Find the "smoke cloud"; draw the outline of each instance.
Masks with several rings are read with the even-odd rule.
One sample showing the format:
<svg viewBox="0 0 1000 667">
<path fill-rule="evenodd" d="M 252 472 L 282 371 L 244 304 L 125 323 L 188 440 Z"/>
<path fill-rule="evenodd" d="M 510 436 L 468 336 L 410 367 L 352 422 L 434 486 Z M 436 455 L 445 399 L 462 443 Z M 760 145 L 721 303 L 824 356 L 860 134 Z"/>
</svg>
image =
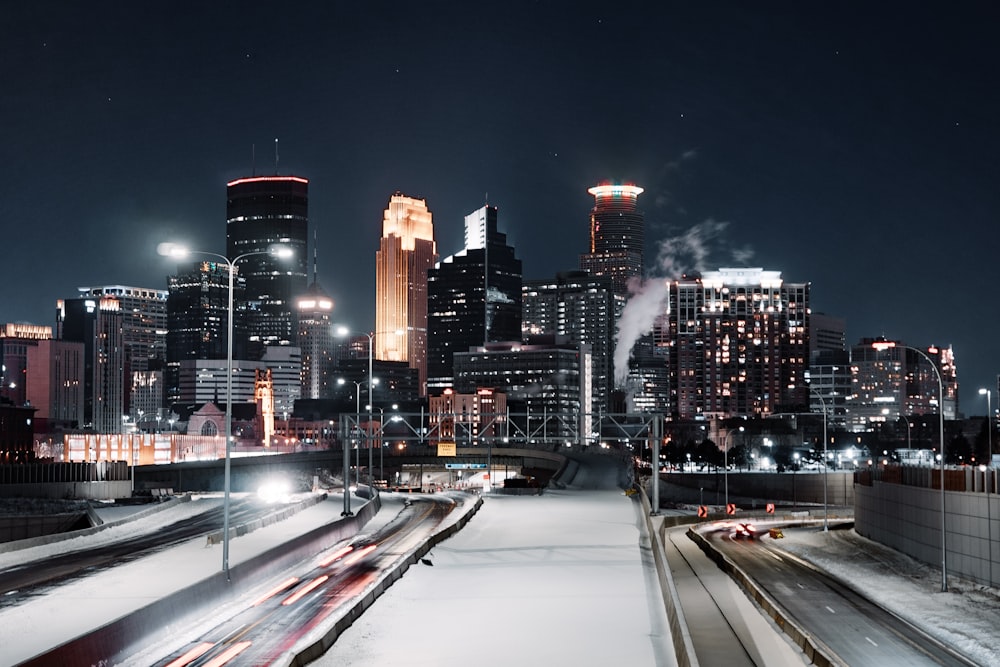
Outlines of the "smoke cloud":
<svg viewBox="0 0 1000 667">
<path fill-rule="evenodd" d="M 729 223 L 708 219 L 694 226 L 681 235 L 662 240 L 659 245 L 655 267 L 648 278 L 630 283 L 630 296 L 617 323 L 616 343 L 614 355 L 615 383 L 617 387 L 623 387 L 628 373 L 628 361 L 637 340 L 651 331 L 658 317 L 664 314 L 669 292 L 669 282 L 686 274 L 709 270 L 707 262 L 714 249 L 721 250 L 724 243 L 723 235 Z M 745 264 L 754 253 L 749 247 L 730 251 L 731 258 L 741 265 Z"/>
</svg>

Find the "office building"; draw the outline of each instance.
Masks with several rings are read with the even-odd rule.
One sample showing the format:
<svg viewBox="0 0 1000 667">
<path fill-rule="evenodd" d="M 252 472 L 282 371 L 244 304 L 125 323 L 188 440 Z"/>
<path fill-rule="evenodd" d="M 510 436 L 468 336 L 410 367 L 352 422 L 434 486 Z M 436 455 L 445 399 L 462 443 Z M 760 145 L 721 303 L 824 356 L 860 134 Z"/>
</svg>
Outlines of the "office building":
<svg viewBox="0 0 1000 667">
<path fill-rule="evenodd" d="M 227 358 L 229 311 L 229 268 L 227 264 L 211 261 L 198 261 L 177 266 L 177 275 L 168 276 L 166 357 L 165 384 L 165 403 L 167 408 L 181 401 L 180 370 L 182 361 L 204 359 L 223 360 Z M 234 359 L 247 358 L 247 332 L 240 304 L 244 303 L 245 281 L 238 266 L 234 278 Z"/>
<path fill-rule="evenodd" d="M 584 441 L 590 433 L 589 407 L 592 403 L 592 390 L 589 379 L 590 351 L 588 346 L 570 342 L 567 336 L 548 336 L 529 337 L 528 343 L 510 342 L 490 343 L 454 354 L 454 391 L 459 394 L 473 394 L 482 389 L 489 389 L 506 394 L 507 405 L 514 411 L 523 411 L 525 417 L 522 424 L 528 434 L 547 441 L 551 438 L 579 443 Z"/>
<path fill-rule="evenodd" d="M 242 298 L 252 350 L 249 355 L 257 359 L 267 345 L 296 345 L 295 299 L 305 292 L 307 284 L 308 180 L 298 176 L 247 176 L 227 183 L 227 257 L 232 260 L 249 253 L 257 253 L 239 260 L 237 267 L 246 281 L 246 291 Z M 268 253 L 277 244 L 291 249 L 292 257 L 281 259 Z"/>
<path fill-rule="evenodd" d="M 644 215 L 638 208 L 637 196 L 643 192 L 643 188 L 632 185 L 603 184 L 588 189 L 589 193 L 595 197 L 595 204 L 590 215 L 589 252 L 580 256 L 580 268 L 594 275 L 607 276 L 611 279 L 613 292 L 621 296 L 628 296 L 628 281 L 642 277 L 643 271 L 644 233 Z"/>
<path fill-rule="evenodd" d="M 696 277 L 686 277 L 670 282 L 668 311 L 654 330 L 654 342 L 668 360 L 671 410 L 675 417 L 685 419 L 742 416 L 765 416 L 776 412 L 805 410 L 809 403 L 805 374 L 809 361 L 809 283 L 785 283 L 779 271 L 766 271 L 760 268 L 724 268 Z"/>
<path fill-rule="evenodd" d="M 404 361 L 417 370 L 423 395 L 427 376 L 427 275 L 438 259 L 433 232 L 432 214 L 427 208 L 425 200 L 412 198 L 397 192 L 391 197 L 383 215 L 382 232 L 379 249 L 376 254 L 376 319 L 374 349 L 375 359 L 390 361 Z"/>
<path fill-rule="evenodd" d="M 433 445 L 443 442 L 455 442 L 457 446 L 464 447 L 480 446 L 484 444 L 504 444 L 502 439 L 508 435 L 506 394 L 489 389 L 480 389 L 472 393 L 461 394 L 447 388 L 441 395 L 428 398 L 428 424 L 429 442 Z"/>
<path fill-rule="evenodd" d="M 853 379 L 850 355 L 846 342 L 846 321 L 842 318 L 820 313 L 812 313 L 810 317 L 809 333 L 810 361 L 809 365 L 810 411 L 818 413 L 826 412 L 828 424 L 838 427 L 847 427 L 847 403 L 853 392 Z"/>
<path fill-rule="evenodd" d="M 15 406 L 23 406 L 27 400 L 26 378 L 28 371 L 28 352 L 37 345 L 40 340 L 52 339 L 52 328 L 48 326 L 12 323 L 7 323 L 0 331 L 0 397 L 8 399 Z"/>
<path fill-rule="evenodd" d="M 570 271 L 557 274 L 556 279 L 524 281 L 522 292 L 522 329 L 523 339 L 544 334 L 564 336 L 571 342 L 589 346 L 591 353 L 591 382 L 593 389 L 593 403 L 590 411 L 596 415 L 609 412 L 610 393 L 613 387 L 613 356 L 615 329 L 615 301 L 611 286 L 611 278 L 607 276 L 594 276 L 584 271 Z"/>
<path fill-rule="evenodd" d="M 452 384 L 453 353 L 466 351 L 471 347 L 497 341 L 519 341 L 521 337 L 521 300 L 522 274 L 521 261 L 515 257 L 514 247 L 507 245 L 506 235 L 497 230 L 497 207 L 485 206 L 465 217 L 465 249 L 441 261 L 428 272 L 428 393 L 436 395 Z"/>
<path fill-rule="evenodd" d="M 28 403 L 36 409 L 34 424 L 35 432 L 40 434 L 53 433 L 81 428 L 84 422 L 84 381 L 85 356 L 84 343 L 63 340 L 43 339 L 27 350 L 26 394 Z"/>
</svg>

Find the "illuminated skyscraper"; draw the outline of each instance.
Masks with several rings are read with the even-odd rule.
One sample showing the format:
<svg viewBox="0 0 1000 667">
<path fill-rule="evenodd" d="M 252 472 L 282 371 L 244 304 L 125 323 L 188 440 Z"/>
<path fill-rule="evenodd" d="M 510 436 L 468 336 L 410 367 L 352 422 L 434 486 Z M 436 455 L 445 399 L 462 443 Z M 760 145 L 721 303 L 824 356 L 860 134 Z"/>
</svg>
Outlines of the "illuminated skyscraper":
<svg viewBox="0 0 1000 667">
<path fill-rule="evenodd" d="M 304 295 L 297 300 L 299 345 L 301 349 L 301 393 L 303 398 L 317 399 L 330 397 L 334 380 L 335 357 L 334 352 L 336 343 L 331 318 L 334 304 L 315 279 Z"/>
<path fill-rule="evenodd" d="M 590 237 L 589 252 L 580 256 L 580 268 L 598 276 L 609 276 L 612 281 L 612 290 L 619 295 L 628 295 L 628 280 L 642 276 L 644 243 L 644 217 L 637 207 L 637 199 L 644 189 L 633 185 L 619 185 L 601 184 L 588 190 L 595 198 L 595 204 L 590 216 Z"/>
<path fill-rule="evenodd" d="M 255 356 L 262 354 L 264 345 L 296 344 L 295 298 L 304 293 L 307 285 L 308 180 L 302 177 L 273 175 L 242 178 L 227 183 L 227 256 L 232 259 L 247 253 L 260 253 L 241 260 L 238 265 L 239 272 L 246 280 L 245 301 L 250 339 L 257 348 Z M 290 259 L 279 259 L 266 253 L 274 244 L 280 244 L 293 251 Z"/>
<path fill-rule="evenodd" d="M 376 254 L 376 319 L 374 353 L 375 359 L 387 361 L 406 361 L 410 367 L 418 370 L 421 393 L 425 393 L 427 374 L 427 273 L 438 259 L 433 233 L 432 215 L 423 199 L 414 199 L 397 192 L 391 197 L 384 213 L 380 246 Z"/>
</svg>

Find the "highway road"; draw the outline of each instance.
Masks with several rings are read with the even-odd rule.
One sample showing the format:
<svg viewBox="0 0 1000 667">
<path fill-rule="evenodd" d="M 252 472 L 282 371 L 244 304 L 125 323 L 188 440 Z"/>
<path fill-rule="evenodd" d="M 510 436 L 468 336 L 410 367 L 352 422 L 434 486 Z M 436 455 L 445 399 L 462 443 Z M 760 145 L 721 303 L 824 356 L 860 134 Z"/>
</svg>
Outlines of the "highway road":
<svg viewBox="0 0 1000 667">
<path fill-rule="evenodd" d="M 78 577 L 91 575 L 101 570 L 144 557 L 177 544 L 221 530 L 223 522 L 223 508 L 217 507 L 192 517 L 180 520 L 154 532 L 134 536 L 99 547 L 65 552 L 55 556 L 0 571 L 0 607 L 14 606 L 33 596 L 47 594 L 50 588 Z M 230 517 L 233 526 L 258 519 L 276 511 L 274 505 L 264 504 L 253 498 L 233 499 Z"/>
<path fill-rule="evenodd" d="M 393 519 L 375 532 L 333 546 L 264 592 L 231 618 L 204 620 L 197 625 L 210 628 L 153 664 L 159 666 L 182 667 L 208 665 L 251 665 L 272 664 L 282 656 L 287 658 L 316 640 L 309 636 L 322 628 L 326 620 L 336 617 L 377 579 L 383 570 L 393 567 L 440 528 L 442 523 L 458 505 L 445 494 L 416 497 Z"/>
<path fill-rule="evenodd" d="M 830 655 L 853 667 L 910 667 L 928 665 L 969 666 L 975 663 L 957 654 L 916 628 L 873 603 L 843 584 L 780 548 L 778 541 L 759 536 L 755 539 L 737 538 L 732 523 L 719 522 L 700 531 L 714 546 L 741 569 L 794 618 L 797 624 L 816 638 Z"/>
</svg>

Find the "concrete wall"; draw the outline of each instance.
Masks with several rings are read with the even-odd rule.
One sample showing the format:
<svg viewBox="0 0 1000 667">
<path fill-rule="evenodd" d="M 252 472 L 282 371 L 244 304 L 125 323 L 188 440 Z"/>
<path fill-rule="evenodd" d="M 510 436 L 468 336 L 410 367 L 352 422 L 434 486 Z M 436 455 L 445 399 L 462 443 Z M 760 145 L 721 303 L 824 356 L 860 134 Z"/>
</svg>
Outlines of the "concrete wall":
<svg viewBox="0 0 1000 667">
<path fill-rule="evenodd" d="M 0 484 L 0 497 L 19 498 L 78 499 L 106 500 L 132 497 L 132 485 L 130 481 L 103 481 L 101 482 L 68 482 L 24 484 Z"/>
<path fill-rule="evenodd" d="M 821 472 L 748 473 L 730 472 L 728 476 L 728 490 L 730 501 L 742 504 L 756 504 L 761 509 L 765 503 L 778 502 L 820 505 L 824 504 L 824 485 L 826 486 L 827 504 L 833 506 L 850 506 L 854 504 L 853 472 L 829 471 L 825 474 Z M 726 474 L 721 473 L 673 473 L 660 474 L 661 486 L 661 502 L 677 502 L 714 505 L 724 503 Z"/>
<path fill-rule="evenodd" d="M 861 535 L 884 544 L 933 566 L 941 566 L 941 490 L 874 481 L 870 487 L 859 483 L 855 488 L 855 530 Z M 1000 586 L 1000 495 L 973 492 L 945 491 L 946 568 L 949 573 L 992 586 Z"/>
</svg>

